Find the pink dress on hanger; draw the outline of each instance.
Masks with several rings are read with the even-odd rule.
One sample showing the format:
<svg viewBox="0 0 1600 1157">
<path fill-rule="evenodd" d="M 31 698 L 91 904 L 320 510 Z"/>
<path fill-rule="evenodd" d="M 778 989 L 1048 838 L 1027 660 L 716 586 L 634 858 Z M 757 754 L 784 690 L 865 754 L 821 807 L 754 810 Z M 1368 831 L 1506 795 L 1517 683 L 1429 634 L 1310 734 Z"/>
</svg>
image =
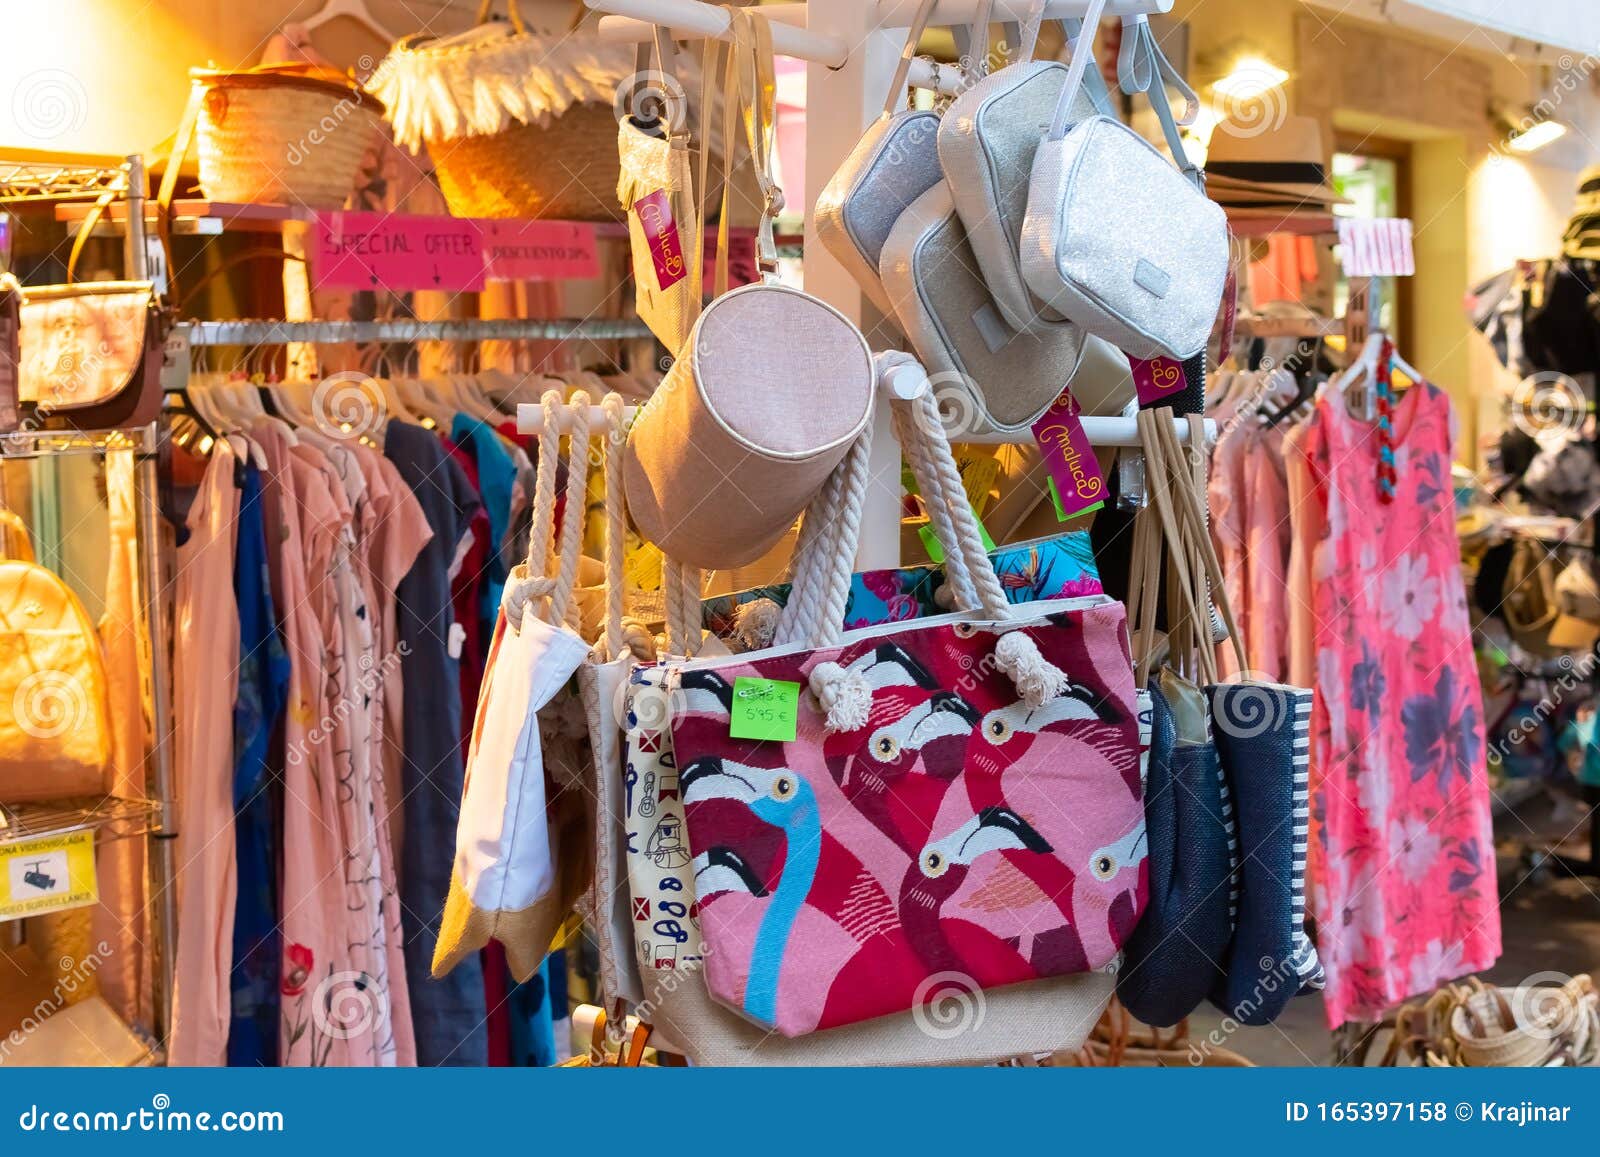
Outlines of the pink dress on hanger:
<svg viewBox="0 0 1600 1157">
<path fill-rule="evenodd" d="M 179 917 L 176 933 L 174 1010 L 168 1060 L 174 1066 L 225 1066 L 231 1015 L 231 976 L 237 884 L 234 831 L 234 751 L 233 706 L 237 692 L 240 630 L 233 581 L 239 494 L 235 480 L 238 458 L 226 439 L 213 446 L 203 479 L 187 516 L 189 538 L 177 553 L 174 662 L 174 765 L 179 811 L 177 850 Z"/>
<path fill-rule="evenodd" d="M 284 730 L 284 801 L 282 869 L 281 1064 L 288 1066 L 344 1066 L 350 1063 L 349 1037 L 329 1021 L 329 1001 L 342 999 L 351 974 L 344 939 L 345 888 L 336 783 L 329 744 L 315 740 L 322 722 L 328 651 L 337 643 L 330 606 L 333 536 L 338 520 L 328 475 L 303 456 L 311 450 L 293 444 L 294 434 L 284 422 L 263 417 L 251 428 L 269 463 L 262 475 L 274 603 L 281 611 L 291 674 Z"/>
<path fill-rule="evenodd" d="M 1426 385 L 1413 388 L 1398 405 L 1394 417 L 1397 501 L 1382 507 L 1378 499 L 1377 427 L 1351 417 L 1341 397 L 1324 398 L 1307 424 L 1289 436 L 1287 457 L 1294 529 L 1290 603 L 1295 615 L 1294 681 L 1316 689 L 1311 743 L 1313 796 L 1310 856 L 1318 950 L 1326 969 L 1326 1013 L 1332 1027 L 1351 1019 L 1376 1020 L 1391 1006 L 1495 962 L 1501 948 L 1482 705 L 1455 529 L 1449 401 L 1441 391 Z"/>
</svg>

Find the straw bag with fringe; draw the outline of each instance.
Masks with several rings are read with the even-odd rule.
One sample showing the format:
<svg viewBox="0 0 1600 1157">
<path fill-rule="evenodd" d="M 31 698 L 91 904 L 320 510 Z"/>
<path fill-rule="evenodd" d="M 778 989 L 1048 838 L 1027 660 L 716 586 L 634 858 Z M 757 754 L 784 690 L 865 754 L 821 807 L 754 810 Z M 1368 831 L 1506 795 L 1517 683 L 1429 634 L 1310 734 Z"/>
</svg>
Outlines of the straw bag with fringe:
<svg viewBox="0 0 1600 1157">
<path fill-rule="evenodd" d="M 1076 1052 L 1054 1054 L 1050 1064 L 1061 1067 L 1255 1067 L 1253 1062 L 1235 1051 L 1209 1041 L 1191 1041 L 1187 1019 L 1168 1031 L 1146 1026 L 1136 1021 L 1118 999 L 1113 998 L 1089 1038 Z"/>
<path fill-rule="evenodd" d="M 575 31 L 585 11 L 580 5 L 569 27 L 551 35 L 529 31 L 514 0 L 508 0 L 509 24 L 489 21 L 493 0 L 481 0 L 474 29 L 442 38 L 420 33 L 401 38 L 380 65 L 371 87 L 387 107 L 396 142 L 415 153 L 426 145 L 451 213 L 463 217 L 525 217 L 593 221 L 621 220 L 615 195 L 621 170 L 617 148 L 617 104 L 636 68 L 634 48 Z"/>
</svg>

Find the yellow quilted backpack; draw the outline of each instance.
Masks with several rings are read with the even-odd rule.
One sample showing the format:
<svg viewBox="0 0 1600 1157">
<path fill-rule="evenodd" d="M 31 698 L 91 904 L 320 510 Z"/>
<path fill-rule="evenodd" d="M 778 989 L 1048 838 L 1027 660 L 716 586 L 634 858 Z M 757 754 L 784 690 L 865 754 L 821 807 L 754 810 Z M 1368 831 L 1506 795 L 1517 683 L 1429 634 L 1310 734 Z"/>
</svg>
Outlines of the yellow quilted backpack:
<svg viewBox="0 0 1600 1157">
<path fill-rule="evenodd" d="M 108 703 L 101 642 L 81 602 L 59 576 L 35 562 L 26 526 L 13 512 L 0 510 L 0 531 L 7 547 L 0 561 L 0 803 L 20 803 L 102 793 L 111 750 Z"/>
</svg>

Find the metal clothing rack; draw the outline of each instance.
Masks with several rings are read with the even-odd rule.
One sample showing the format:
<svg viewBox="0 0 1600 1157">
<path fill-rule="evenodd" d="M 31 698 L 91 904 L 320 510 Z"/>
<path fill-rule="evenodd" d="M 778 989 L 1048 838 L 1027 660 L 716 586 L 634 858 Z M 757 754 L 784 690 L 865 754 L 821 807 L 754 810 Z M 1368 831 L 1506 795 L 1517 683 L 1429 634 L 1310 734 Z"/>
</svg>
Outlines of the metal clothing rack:
<svg viewBox="0 0 1600 1157">
<path fill-rule="evenodd" d="M 471 319 L 426 321 L 402 319 L 369 321 L 304 321 L 256 320 L 192 321 L 181 324 L 175 332 L 184 336 L 191 347 L 209 347 L 296 344 L 393 343 L 402 344 L 432 341 L 592 340 L 631 340 L 653 336 L 646 323 L 632 319 Z"/>
<path fill-rule="evenodd" d="M 149 801 L 60 809 L 51 822 L 59 824 L 74 816 L 90 827 L 109 816 L 125 822 L 135 812 L 145 812 L 150 843 L 149 881 L 154 953 L 153 1033 L 162 1045 L 169 1037 L 173 1004 L 173 972 L 177 917 L 174 841 L 178 833 L 173 762 L 172 635 L 162 602 L 172 568 L 172 549 L 161 525 L 157 463 L 163 427 L 158 422 L 137 429 L 75 432 L 23 430 L 0 436 L 0 455 L 8 459 L 130 450 L 135 454 L 136 532 L 146 627 L 150 634 L 151 674 L 151 730 L 148 768 Z M 14 155 L 0 158 L 0 203 L 53 202 L 118 197 L 127 207 L 129 225 L 123 236 L 124 271 L 129 280 L 150 280 L 144 221 L 148 186 L 143 158 L 136 153 L 113 165 L 105 158 L 74 158 L 69 155 L 40 154 L 36 157 Z"/>
</svg>

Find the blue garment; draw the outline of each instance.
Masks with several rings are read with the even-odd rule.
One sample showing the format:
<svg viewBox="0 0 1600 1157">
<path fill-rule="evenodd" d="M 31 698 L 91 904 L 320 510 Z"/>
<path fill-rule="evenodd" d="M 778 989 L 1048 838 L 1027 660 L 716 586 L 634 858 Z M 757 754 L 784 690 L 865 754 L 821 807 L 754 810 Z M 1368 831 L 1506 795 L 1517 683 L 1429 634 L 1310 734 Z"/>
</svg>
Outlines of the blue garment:
<svg viewBox="0 0 1600 1157">
<path fill-rule="evenodd" d="M 480 606 L 486 632 L 492 632 L 509 572 L 501 548 L 510 525 L 511 502 L 518 473 L 517 465 L 498 432 L 490 424 L 463 413 L 456 413 L 450 432 L 450 440 L 464 449 L 470 447 L 478 468 L 478 488 L 491 526 L 487 568 Z"/>
<path fill-rule="evenodd" d="M 280 943 L 277 869 L 281 829 L 281 766 L 269 767 L 269 748 L 286 706 L 291 664 L 277 626 L 270 585 L 260 470 L 248 463 L 240 463 L 237 480 L 240 497 L 234 577 L 240 632 L 237 698 L 234 707 L 234 799 L 238 897 L 233 931 L 232 1012 L 227 1052 L 229 1066 L 272 1066 L 278 1064 Z"/>
<path fill-rule="evenodd" d="M 453 616 L 449 572 L 480 502 L 469 478 L 436 436 L 421 427 L 395 420 L 386 427 L 384 450 L 416 497 L 434 534 L 395 590 L 403 697 L 401 789 L 405 837 L 398 869 L 406 970 L 419 1066 L 488 1064 L 487 1005 L 480 957 L 472 953 L 441 980 L 430 979 L 431 965 L 449 885 L 464 776 L 459 666 L 448 645 Z"/>
<path fill-rule="evenodd" d="M 559 976 L 563 1017 L 567 1015 L 565 1004 L 565 951 L 559 949 L 549 954 L 539 969 L 526 982 L 514 984 L 507 996 L 509 1015 L 511 1047 L 511 1065 L 519 1067 L 549 1067 L 558 1063 L 555 1048 L 552 1006 L 556 987 L 552 979 Z"/>
</svg>

